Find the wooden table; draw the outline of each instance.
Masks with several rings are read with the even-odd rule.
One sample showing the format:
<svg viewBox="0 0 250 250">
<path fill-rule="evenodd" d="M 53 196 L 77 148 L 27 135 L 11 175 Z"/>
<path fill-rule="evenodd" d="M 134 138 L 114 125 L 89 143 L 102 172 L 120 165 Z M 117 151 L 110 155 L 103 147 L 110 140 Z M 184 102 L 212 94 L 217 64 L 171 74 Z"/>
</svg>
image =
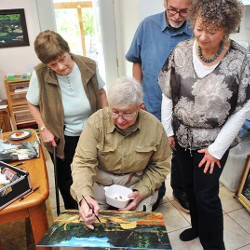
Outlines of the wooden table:
<svg viewBox="0 0 250 250">
<path fill-rule="evenodd" d="M 32 188 L 39 186 L 38 190 L 28 196 L 22 201 L 17 200 L 6 207 L 2 210 L 0 210 L 0 222 L 1 224 L 25 218 L 29 218 L 31 223 L 32 231 L 35 244 L 37 244 L 46 232 L 48 228 L 48 223 L 47 219 L 45 202 L 48 197 L 49 193 L 48 179 L 46 166 L 44 156 L 40 145 L 40 157 L 35 159 L 25 160 L 26 164 L 17 166 L 29 172 L 30 179 Z M 22 141 L 33 141 L 37 140 L 36 134 L 35 130 L 30 129 L 33 135 L 28 138 Z M 12 132 L 3 133 L 6 140 Z M 10 165 L 15 164 L 12 161 Z M 0 244 L 0 250 L 1 248 L 1 242 Z M 39 248 L 40 249 L 46 249 L 44 248 Z"/>
</svg>

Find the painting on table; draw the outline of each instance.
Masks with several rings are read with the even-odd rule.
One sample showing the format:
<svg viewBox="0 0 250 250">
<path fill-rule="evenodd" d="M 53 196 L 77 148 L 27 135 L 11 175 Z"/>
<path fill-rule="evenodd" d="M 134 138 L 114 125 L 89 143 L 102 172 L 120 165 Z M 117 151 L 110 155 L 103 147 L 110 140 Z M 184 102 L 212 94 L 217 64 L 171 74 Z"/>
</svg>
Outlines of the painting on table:
<svg viewBox="0 0 250 250">
<path fill-rule="evenodd" d="M 93 230 L 88 229 L 80 219 L 78 213 L 65 213 L 60 215 L 41 240 L 37 246 L 66 247 L 80 247 L 126 249 L 171 249 L 171 247 L 162 214 L 158 212 L 148 212 L 126 211 L 104 210 L 99 213 L 99 217 L 105 229 L 102 226 L 97 220 L 94 225 L 95 229 Z"/>
<path fill-rule="evenodd" d="M 0 161 L 7 162 L 26 160 L 35 158 L 39 158 L 39 142 L 37 141 L 28 141 L 26 142 L 19 141 L 15 142 L 10 142 L 2 143 L 2 145 L 0 149 Z"/>
</svg>

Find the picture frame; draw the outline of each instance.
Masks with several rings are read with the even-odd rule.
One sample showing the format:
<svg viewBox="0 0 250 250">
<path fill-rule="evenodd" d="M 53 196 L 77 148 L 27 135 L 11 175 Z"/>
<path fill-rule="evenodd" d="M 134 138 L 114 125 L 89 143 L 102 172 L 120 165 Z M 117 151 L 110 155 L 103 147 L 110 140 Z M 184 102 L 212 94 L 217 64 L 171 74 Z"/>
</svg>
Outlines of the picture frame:
<svg viewBox="0 0 250 250">
<path fill-rule="evenodd" d="M 0 12 L 0 48 L 5 48 L 23 46 L 28 46 L 30 45 L 28 35 L 25 17 L 24 9 L 1 9 Z"/>
<path fill-rule="evenodd" d="M 250 155 L 248 155 L 246 160 L 245 163 L 241 177 L 239 184 L 238 189 L 236 193 L 236 197 L 242 205 L 246 208 L 249 213 L 250 211 Z"/>
</svg>

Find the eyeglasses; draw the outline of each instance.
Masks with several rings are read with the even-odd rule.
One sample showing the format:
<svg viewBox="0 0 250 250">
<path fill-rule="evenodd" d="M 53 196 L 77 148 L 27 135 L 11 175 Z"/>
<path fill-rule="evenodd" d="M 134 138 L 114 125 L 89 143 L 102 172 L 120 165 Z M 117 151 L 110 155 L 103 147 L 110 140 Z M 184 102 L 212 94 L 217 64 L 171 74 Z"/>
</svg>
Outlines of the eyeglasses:
<svg viewBox="0 0 250 250">
<path fill-rule="evenodd" d="M 125 120 L 132 120 L 134 119 L 137 112 L 136 112 L 129 114 L 121 114 L 113 112 L 109 112 L 109 115 L 114 119 L 118 119 L 116 118 L 121 117 Z"/>
<path fill-rule="evenodd" d="M 175 15 L 178 13 L 180 16 L 186 17 L 188 13 L 187 10 L 179 10 L 171 9 L 167 9 L 168 13 L 174 16 Z"/>
</svg>

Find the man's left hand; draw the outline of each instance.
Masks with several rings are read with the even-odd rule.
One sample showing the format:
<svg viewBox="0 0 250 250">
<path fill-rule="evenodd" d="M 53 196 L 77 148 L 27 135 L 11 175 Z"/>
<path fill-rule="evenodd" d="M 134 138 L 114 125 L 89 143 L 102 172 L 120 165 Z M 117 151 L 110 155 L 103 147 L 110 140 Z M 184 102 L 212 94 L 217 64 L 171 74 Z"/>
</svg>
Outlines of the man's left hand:
<svg viewBox="0 0 250 250">
<path fill-rule="evenodd" d="M 140 192 L 138 191 L 134 191 L 134 192 L 128 195 L 128 197 L 133 199 L 125 208 L 121 209 L 118 210 L 120 211 L 124 211 L 135 210 L 138 205 L 141 201 L 142 200 L 142 196 Z"/>
<path fill-rule="evenodd" d="M 207 173 L 208 169 L 209 171 L 209 173 L 212 174 L 215 166 L 216 164 L 220 169 L 221 167 L 221 165 L 219 160 L 211 155 L 208 151 L 208 148 L 203 149 L 199 150 L 198 149 L 198 153 L 203 153 L 204 155 L 203 159 L 200 162 L 198 166 L 198 167 L 202 167 L 205 163 L 204 171 L 202 172 Z"/>
</svg>

